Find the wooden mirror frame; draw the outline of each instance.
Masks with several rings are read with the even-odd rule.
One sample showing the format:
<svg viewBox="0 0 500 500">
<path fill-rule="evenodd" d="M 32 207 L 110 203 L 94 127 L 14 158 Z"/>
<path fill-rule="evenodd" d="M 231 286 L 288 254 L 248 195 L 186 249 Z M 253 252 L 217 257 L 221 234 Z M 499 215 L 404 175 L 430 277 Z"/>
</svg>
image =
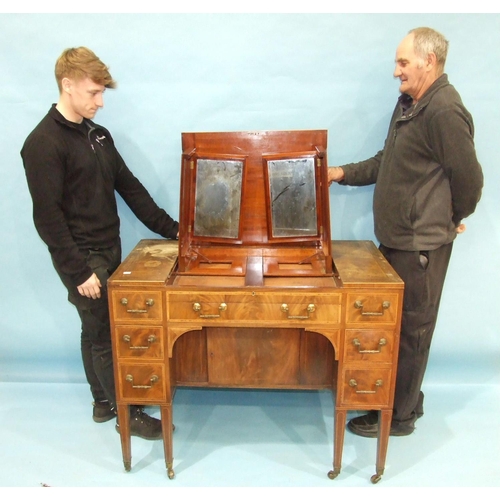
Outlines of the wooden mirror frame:
<svg viewBox="0 0 500 500">
<path fill-rule="evenodd" d="M 294 255 L 294 249 L 300 248 L 301 259 L 306 252 L 308 258 L 321 262 L 311 271 L 315 275 L 332 273 L 329 195 L 327 173 L 327 132 L 323 130 L 293 131 L 221 132 L 182 133 L 181 185 L 179 245 L 179 273 L 200 273 L 197 261 L 215 262 L 221 254 L 229 257 L 239 249 L 238 264 L 227 264 L 227 273 L 245 273 L 245 255 L 251 253 L 254 257 L 260 253 L 279 262 L 283 255 Z M 268 170 L 269 160 L 314 158 L 315 175 L 317 234 L 303 236 L 273 237 Z M 199 236 L 194 235 L 197 163 L 200 159 L 210 159 L 218 161 L 243 161 L 243 168 L 238 238 Z M 264 272 L 275 273 L 279 266 L 263 265 Z M 292 257 L 286 257 L 284 262 L 288 262 Z"/>
</svg>

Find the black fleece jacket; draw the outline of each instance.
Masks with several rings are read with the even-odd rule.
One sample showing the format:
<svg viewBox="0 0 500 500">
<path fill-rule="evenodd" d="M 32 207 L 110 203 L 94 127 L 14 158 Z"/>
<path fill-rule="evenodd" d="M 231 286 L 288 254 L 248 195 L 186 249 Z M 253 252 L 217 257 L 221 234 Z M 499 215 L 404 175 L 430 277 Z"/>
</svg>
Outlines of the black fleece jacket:
<svg viewBox="0 0 500 500">
<path fill-rule="evenodd" d="M 474 129 L 472 117 L 464 106 L 458 93 L 448 81 L 447 74 L 442 74 L 431 86 L 413 108 L 409 106 L 411 98 L 403 93 L 398 101 L 392 116 L 384 148 L 369 160 L 342 166 L 345 176 L 341 184 L 354 185 L 375 184 L 373 206 L 375 234 L 380 243 L 388 247 L 401 250 L 431 250 L 453 241 L 456 236 L 456 228 L 464 218 L 473 213 L 481 196 L 483 181 L 482 169 L 477 159 L 474 144 Z"/>
<path fill-rule="evenodd" d="M 140 221 L 152 231 L 166 238 L 176 238 L 178 231 L 178 223 L 156 204 L 145 188 L 128 168 L 118 152 L 109 131 L 85 118 L 82 124 L 76 124 L 65 119 L 53 104 L 47 114 L 27 138 L 21 151 L 29 189 L 33 200 L 33 215 L 35 226 L 41 238 L 47 245 L 54 264 L 58 271 L 70 277 L 76 287 L 93 275 L 86 262 L 87 249 L 96 248 L 109 248 L 119 242 L 120 221 L 118 215 L 115 191 L 120 195 Z"/>
</svg>

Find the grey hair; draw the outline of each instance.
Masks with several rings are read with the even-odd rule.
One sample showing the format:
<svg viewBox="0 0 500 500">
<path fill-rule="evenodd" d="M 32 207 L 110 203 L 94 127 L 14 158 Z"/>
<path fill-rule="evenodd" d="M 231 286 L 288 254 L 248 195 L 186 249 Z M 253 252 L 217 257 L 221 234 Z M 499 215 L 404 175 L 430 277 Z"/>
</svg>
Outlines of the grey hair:
<svg viewBox="0 0 500 500">
<path fill-rule="evenodd" d="M 433 29 L 426 27 L 421 27 L 410 30 L 409 33 L 414 35 L 414 49 L 416 54 L 421 58 L 425 60 L 430 53 L 434 53 L 436 55 L 437 65 L 441 73 L 443 73 L 447 55 L 449 43 L 442 34 Z"/>
</svg>

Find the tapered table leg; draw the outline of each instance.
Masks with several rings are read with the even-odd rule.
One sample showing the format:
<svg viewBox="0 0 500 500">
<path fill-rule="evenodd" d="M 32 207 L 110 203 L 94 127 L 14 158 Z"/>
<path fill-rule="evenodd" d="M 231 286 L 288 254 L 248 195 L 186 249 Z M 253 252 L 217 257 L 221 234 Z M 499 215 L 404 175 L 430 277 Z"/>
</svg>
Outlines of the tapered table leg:
<svg viewBox="0 0 500 500">
<path fill-rule="evenodd" d="M 169 479 L 173 479 L 175 477 L 175 473 L 173 469 L 173 427 L 172 404 L 167 405 L 161 405 L 160 409 L 161 413 L 162 429 L 164 448 L 165 460 L 166 464 L 167 472 Z"/>
<path fill-rule="evenodd" d="M 371 481 L 374 485 L 379 482 L 384 472 L 389 438 L 393 411 L 391 410 L 379 410 L 379 423 L 377 441 L 376 473 L 371 477 Z"/>
<path fill-rule="evenodd" d="M 123 404 L 117 404 L 117 417 L 119 425 L 120 435 L 121 444 L 124 467 L 126 471 L 131 471 L 131 447 L 130 424 L 130 412 L 129 405 Z"/>
<path fill-rule="evenodd" d="M 340 409 L 335 409 L 334 434 L 334 449 L 333 470 L 328 472 L 328 477 L 333 480 L 339 475 L 341 469 L 342 457 L 344 441 L 345 429 L 347 414 L 347 410 Z"/>
</svg>

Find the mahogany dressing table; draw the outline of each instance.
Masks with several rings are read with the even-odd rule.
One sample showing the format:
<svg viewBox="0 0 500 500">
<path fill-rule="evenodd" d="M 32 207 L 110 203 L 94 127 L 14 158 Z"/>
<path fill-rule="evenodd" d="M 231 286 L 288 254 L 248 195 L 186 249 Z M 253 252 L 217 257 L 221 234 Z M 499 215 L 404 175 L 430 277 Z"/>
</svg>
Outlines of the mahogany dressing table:
<svg viewBox="0 0 500 500">
<path fill-rule="evenodd" d="M 173 402 L 176 387 L 332 390 L 335 404 L 333 466 L 327 475 L 332 480 L 340 473 L 347 410 L 380 410 L 375 471 L 370 481 L 377 483 L 384 472 L 392 413 L 404 284 L 371 241 L 331 241 L 325 130 L 273 132 L 182 133 L 181 197 L 179 241 L 141 240 L 108 281 L 118 415 L 125 470 L 131 470 L 129 404 L 160 406 L 167 477 L 173 479 Z"/>
</svg>

